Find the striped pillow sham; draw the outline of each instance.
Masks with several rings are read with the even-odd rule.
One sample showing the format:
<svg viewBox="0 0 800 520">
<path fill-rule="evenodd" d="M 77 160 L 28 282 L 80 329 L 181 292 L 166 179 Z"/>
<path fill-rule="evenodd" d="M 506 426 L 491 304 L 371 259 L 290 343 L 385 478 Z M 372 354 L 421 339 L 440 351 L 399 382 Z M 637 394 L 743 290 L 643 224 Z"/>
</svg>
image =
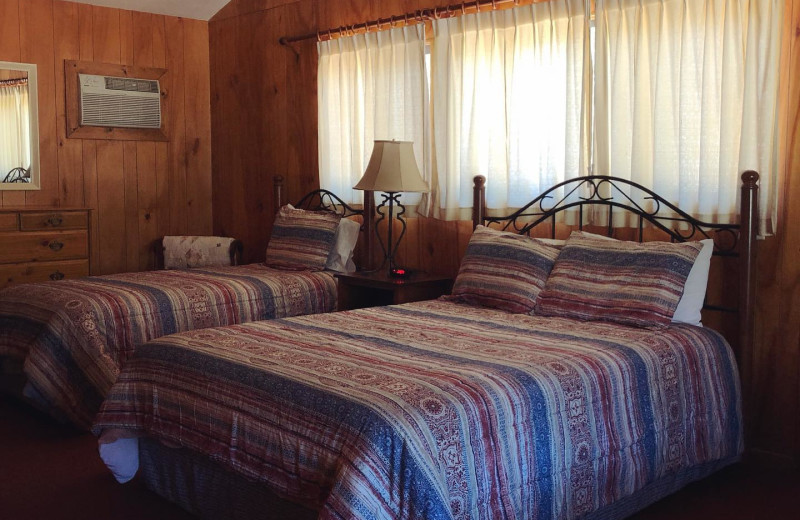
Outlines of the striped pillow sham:
<svg viewBox="0 0 800 520">
<path fill-rule="evenodd" d="M 478 226 L 470 240 L 452 291 L 452 300 L 469 304 L 495 308 L 517 313 L 530 313 L 534 308 L 536 299 L 542 289 L 559 253 L 559 249 L 529 237 Z"/>
<path fill-rule="evenodd" d="M 341 216 L 328 212 L 319 212 L 296 209 L 290 205 L 285 205 L 278 212 L 272 231 L 271 237 L 266 250 L 266 265 L 280 268 L 301 270 L 305 269 L 320 270 L 324 269 L 329 254 L 335 242 L 335 235 Z"/>
<path fill-rule="evenodd" d="M 661 327 L 669 324 L 683 292 L 686 279 L 703 245 L 697 242 L 681 243 L 657 242 L 641 243 L 591 238 L 580 232 L 573 232 L 560 254 L 536 305 L 536 315 L 566 317 L 592 321 L 605 320 L 640 327 Z"/>
</svg>

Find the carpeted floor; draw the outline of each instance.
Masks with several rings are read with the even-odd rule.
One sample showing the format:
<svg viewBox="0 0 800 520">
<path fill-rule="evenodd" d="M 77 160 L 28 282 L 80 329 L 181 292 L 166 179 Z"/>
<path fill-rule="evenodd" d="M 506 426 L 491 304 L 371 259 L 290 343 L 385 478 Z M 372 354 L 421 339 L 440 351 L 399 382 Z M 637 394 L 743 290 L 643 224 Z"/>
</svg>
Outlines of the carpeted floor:
<svg viewBox="0 0 800 520">
<path fill-rule="evenodd" d="M 58 425 L 48 418 L 22 404 L 0 395 L 0 520 L 156 519 L 161 520 L 194 518 L 187 513 L 149 491 L 137 479 L 125 485 L 116 483 L 97 455 L 95 439 L 89 434 Z M 800 472 L 780 472 L 757 470 L 738 465 L 722 471 L 705 480 L 692 485 L 635 516 L 635 520 L 777 519 L 800 519 Z"/>
</svg>

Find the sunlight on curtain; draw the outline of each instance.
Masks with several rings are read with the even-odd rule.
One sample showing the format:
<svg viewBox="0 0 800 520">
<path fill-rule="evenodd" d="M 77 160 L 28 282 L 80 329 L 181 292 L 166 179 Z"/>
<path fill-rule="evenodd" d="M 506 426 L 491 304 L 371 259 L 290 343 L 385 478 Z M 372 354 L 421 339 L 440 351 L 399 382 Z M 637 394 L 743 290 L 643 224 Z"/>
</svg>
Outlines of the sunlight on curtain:
<svg viewBox="0 0 800 520">
<path fill-rule="evenodd" d="M 11 169 L 21 167 L 27 169 L 31 168 L 30 143 L 30 127 L 28 101 L 28 84 L 20 84 L 0 85 L 0 137 L 0 179 L 4 178 Z"/>
<path fill-rule="evenodd" d="M 777 215 L 778 86 L 783 0 L 597 0 L 596 27 L 594 172 L 628 178 L 650 188 L 701 220 L 727 223 L 737 221 L 740 174 L 750 168 L 761 174 L 760 235 L 773 233 Z"/>
<path fill-rule="evenodd" d="M 589 159 L 589 145 L 591 77 L 588 0 L 554 0 L 549 2 L 434 21 L 434 39 L 431 62 L 435 156 L 431 216 L 447 219 L 469 219 L 472 202 L 472 178 L 479 173 L 487 177 L 487 208 L 501 213 L 522 205 L 555 183 L 587 173 Z"/>
<path fill-rule="evenodd" d="M 421 173 L 426 180 L 430 179 L 430 163 L 427 132 L 428 106 L 424 51 L 424 25 L 415 25 L 319 42 L 318 89 L 320 186 L 342 197 L 347 203 L 362 203 L 362 192 L 351 189 L 364 173 L 376 139 L 413 141 L 415 154 Z M 420 194 L 403 194 L 403 203 L 409 205 L 418 203 Z"/>
</svg>

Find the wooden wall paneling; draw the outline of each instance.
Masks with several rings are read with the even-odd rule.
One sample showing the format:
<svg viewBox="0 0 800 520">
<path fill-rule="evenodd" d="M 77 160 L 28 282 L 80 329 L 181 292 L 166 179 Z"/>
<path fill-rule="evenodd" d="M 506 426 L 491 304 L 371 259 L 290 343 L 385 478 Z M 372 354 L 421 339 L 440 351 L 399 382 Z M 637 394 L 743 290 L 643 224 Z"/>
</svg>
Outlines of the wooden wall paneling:
<svg viewBox="0 0 800 520">
<path fill-rule="evenodd" d="M 139 238 L 138 243 L 139 258 L 138 267 L 134 270 L 144 270 L 154 268 L 152 249 L 152 245 L 159 237 L 159 211 L 157 205 L 157 199 L 156 146 L 155 142 L 137 142 L 136 147 L 136 164 L 138 199 L 137 203 L 138 229 Z"/>
<path fill-rule="evenodd" d="M 90 235 L 92 242 L 91 273 L 97 274 L 139 269 L 148 266 L 150 261 L 143 253 L 151 237 L 174 232 L 188 233 L 188 205 L 196 203 L 195 227 L 207 234 L 211 229 L 211 172 L 208 23 L 188 20 L 192 30 L 184 35 L 184 20 L 177 18 L 54 0 L 0 0 L 0 60 L 27 61 L 39 64 L 41 156 L 44 189 L 37 192 L 0 192 L 0 204 L 19 206 L 84 206 L 91 209 Z M 176 125 L 175 140 L 163 143 L 146 142 L 140 154 L 135 143 L 131 146 L 115 140 L 103 143 L 89 139 L 67 138 L 65 134 L 66 89 L 63 64 L 64 59 L 133 66 L 137 62 L 175 69 L 174 81 L 164 79 L 177 101 L 171 106 L 166 102 L 164 121 L 166 131 L 173 135 L 172 122 Z M 187 194 L 187 164 L 193 172 L 192 194 Z M 184 78 L 193 80 L 191 92 L 185 88 Z M 192 47 L 191 56 L 187 59 L 183 47 Z M 190 104 L 192 121 L 188 122 L 186 109 Z M 172 35 L 169 28 L 179 28 L 179 34 Z M 187 124 L 191 126 L 193 135 L 186 135 Z M 190 142 L 191 157 L 187 157 L 186 150 Z"/>
<path fill-rule="evenodd" d="M 244 124 L 242 117 L 243 109 L 241 101 L 239 75 L 241 71 L 240 55 L 237 51 L 240 32 L 239 28 L 242 21 L 238 18 L 231 18 L 209 26 L 210 49 L 213 95 L 211 99 L 213 140 L 215 151 L 212 155 L 213 166 L 212 171 L 213 178 L 214 234 L 234 236 L 244 242 L 243 261 L 247 263 L 255 261 L 253 244 L 250 240 L 249 226 L 246 225 L 246 211 L 243 204 L 246 200 L 245 180 L 242 151 L 245 147 L 238 142 L 243 138 L 241 130 Z"/>
<path fill-rule="evenodd" d="M 41 189 L 24 192 L 25 204 L 58 206 L 59 202 L 59 181 L 56 124 L 55 95 L 54 52 L 51 35 L 49 45 L 40 45 L 41 34 L 54 35 L 52 0 L 29 0 L 20 2 L 20 45 L 21 61 L 37 64 L 38 82 L 40 170 Z"/>
<path fill-rule="evenodd" d="M 418 270 L 423 268 L 420 261 L 419 242 L 416 238 L 418 235 L 418 231 L 420 220 L 419 218 L 406 218 L 407 222 L 406 233 L 401 244 L 400 256 L 403 262 L 399 265 Z M 401 227 L 398 231 L 401 231 Z"/>
<path fill-rule="evenodd" d="M 100 261 L 101 243 L 100 243 L 98 202 L 99 202 L 96 145 L 95 141 L 86 141 L 76 140 L 81 143 L 82 153 L 83 184 L 84 202 L 85 206 L 92 209 L 90 213 L 89 233 L 90 245 L 90 274 L 95 275 L 103 273 Z M 78 4 L 78 17 L 79 59 L 85 61 L 93 61 L 94 51 L 94 15 L 92 6 L 85 4 Z M 66 125 L 63 130 L 66 134 Z"/>
<path fill-rule="evenodd" d="M 186 163 L 185 159 L 186 143 L 184 121 L 185 108 L 184 101 L 184 34 L 182 18 L 165 17 L 165 67 L 168 71 L 164 78 L 165 85 L 161 89 L 166 89 L 168 101 L 168 116 L 171 122 L 169 139 L 167 146 L 167 164 L 169 179 L 169 231 L 163 234 L 181 235 L 187 233 L 188 226 L 186 200 Z"/>
<path fill-rule="evenodd" d="M 288 138 L 285 163 L 285 175 L 290 179 L 297 179 L 296 197 L 320 187 L 318 176 L 303 174 L 303 171 L 318 171 L 317 136 L 317 56 L 315 39 L 295 44 L 296 54 L 289 49 L 277 45 L 276 50 L 285 61 L 285 85 L 281 90 L 286 93 L 286 110 L 281 110 L 280 106 L 275 107 L 275 111 L 287 113 L 287 125 L 285 134 Z M 311 0 L 307 0 L 284 9 L 282 30 L 292 34 L 301 34 L 313 31 L 317 24 L 316 10 Z"/>
<path fill-rule="evenodd" d="M 170 231 L 171 224 L 170 209 L 171 190 L 169 165 L 169 153 L 167 143 L 159 142 L 154 143 L 155 151 L 156 193 L 156 206 L 158 213 L 158 218 L 155 228 L 156 238 L 160 238 L 166 235 L 174 234 Z M 149 266 L 154 259 L 148 259 Z M 155 268 L 154 264 L 151 268 Z"/>
<path fill-rule="evenodd" d="M 85 4 L 78 4 L 79 41 L 80 55 L 79 59 L 85 61 L 92 61 L 94 56 L 93 52 L 94 34 L 94 15 L 92 6 Z"/>
<path fill-rule="evenodd" d="M 227 4 L 210 19 L 215 21 L 219 21 L 242 16 L 248 14 L 298 2 L 298 0 L 243 0 L 239 1 L 232 1 Z"/>
<path fill-rule="evenodd" d="M 6 20 L 0 33 L 0 60 L 4 61 L 21 62 L 20 43 L 20 33 L 19 0 L 0 0 L 0 20 Z M 25 193 L 17 191 L 0 191 L 0 205 L 7 206 L 23 205 L 25 200 Z"/>
<path fill-rule="evenodd" d="M 135 248 L 137 242 L 126 241 L 126 214 L 129 209 L 124 181 L 123 160 L 123 142 L 105 140 L 87 141 L 93 143 L 96 150 L 97 182 L 97 190 L 98 196 L 95 208 L 98 215 L 98 240 L 102 249 L 99 259 L 99 273 L 113 273 L 126 271 L 126 252 Z"/>
<path fill-rule="evenodd" d="M 93 61 L 97 62 L 119 64 L 123 63 L 121 59 L 121 44 L 122 36 L 120 24 L 120 13 L 126 13 L 122 15 L 127 17 L 127 12 L 105 7 L 92 6 L 93 24 Z"/>
<path fill-rule="evenodd" d="M 185 19 L 184 24 L 184 42 L 185 62 L 193 65 L 185 70 L 186 106 L 186 136 L 188 215 L 189 233 L 199 235 L 210 234 L 213 227 L 211 197 L 211 146 L 210 89 L 209 39 L 207 22 Z"/>
<path fill-rule="evenodd" d="M 137 143 L 130 141 L 124 142 L 123 153 L 124 205 L 124 226 L 127 246 L 125 271 L 137 271 L 139 266 L 139 253 L 138 244 L 140 243 L 139 230 L 138 172 Z"/>
<path fill-rule="evenodd" d="M 82 161 L 83 181 L 84 205 L 92 210 L 90 213 L 89 234 L 90 244 L 90 274 L 95 275 L 103 272 L 100 260 L 100 254 L 101 250 L 99 226 L 99 202 L 96 141 L 79 141 L 82 145 Z"/>
<path fill-rule="evenodd" d="M 156 205 L 158 216 L 156 224 L 156 239 L 170 234 L 170 182 L 168 146 L 167 142 L 155 142 Z M 166 68 L 167 59 L 166 26 L 166 16 L 156 16 L 153 22 L 153 66 L 160 68 Z M 168 96 L 163 96 L 163 103 L 162 126 L 164 126 L 168 137 L 170 137 L 169 115 L 171 111 Z M 153 260 L 152 255 L 148 255 L 148 266 Z M 162 88 L 167 87 L 165 82 Z"/>
<path fill-rule="evenodd" d="M 329 1 L 318 2 L 319 29 L 322 30 L 353 24 L 377 18 L 379 12 L 386 16 L 399 13 L 378 9 L 373 4 L 373 0 L 344 0 L 335 2 Z M 280 33 L 279 37 L 285 35 Z"/>
<path fill-rule="evenodd" d="M 791 354 L 790 360 L 794 361 L 793 373 L 788 376 L 794 379 L 794 384 L 787 387 L 787 391 L 795 396 L 792 418 L 793 434 L 793 452 L 795 464 L 800 465 L 800 361 L 797 356 L 800 351 L 800 266 L 797 261 L 800 250 L 800 229 L 797 224 L 800 220 L 800 4 L 797 0 L 787 0 L 787 4 L 791 6 L 791 24 L 784 34 L 791 37 L 789 46 L 791 66 L 781 69 L 789 72 L 789 88 L 785 99 L 787 103 L 787 124 L 783 127 L 788 129 L 785 152 L 786 178 L 788 183 L 783 192 L 786 206 L 792 205 L 782 215 L 787 231 L 787 243 L 782 252 L 783 265 L 788 270 L 785 288 L 787 302 L 784 326 L 787 331 L 786 347 Z"/>
<path fill-rule="evenodd" d="M 284 15 L 287 6 L 281 6 L 276 8 L 246 16 L 243 20 L 243 36 L 240 40 L 241 50 L 248 56 L 245 67 L 250 66 L 260 70 L 256 78 L 243 84 L 244 106 L 251 108 L 244 112 L 247 139 L 253 150 L 252 154 L 244 159 L 247 191 L 248 195 L 245 204 L 248 213 L 246 218 L 264 224 L 254 227 L 249 240 L 254 255 L 259 261 L 264 257 L 272 214 L 273 176 L 280 173 L 285 179 L 287 201 L 297 200 L 299 191 L 299 179 L 287 174 L 287 152 L 290 139 L 288 126 L 289 86 L 285 81 L 287 57 L 282 48 L 270 35 L 285 22 Z M 259 67 L 265 60 L 269 60 L 270 67 Z M 291 4 L 293 10 L 296 4 Z"/>
<path fill-rule="evenodd" d="M 136 160 L 137 212 L 138 240 L 137 245 L 139 260 L 135 270 L 144 270 L 153 267 L 152 263 L 151 245 L 159 236 L 157 197 L 156 149 L 154 142 L 138 141 L 136 145 Z M 141 67 L 153 67 L 155 51 L 155 26 L 161 17 L 147 13 L 132 12 L 133 28 L 133 49 L 134 65 Z M 158 52 L 163 54 L 163 49 Z M 128 225 L 133 224 L 129 220 Z"/>
<path fill-rule="evenodd" d="M 0 61 L 5 61 L 20 62 L 20 44 L 19 21 L 19 0 L 0 0 L 0 20 L 4 20 L 3 29 L 0 33 Z"/>
<path fill-rule="evenodd" d="M 119 17 L 120 29 L 120 63 L 128 65 L 136 65 L 135 54 L 134 14 L 132 11 L 122 10 Z"/>
<path fill-rule="evenodd" d="M 267 52 L 251 41 L 257 36 L 251 32 L 266 14 L 258 13 L 242 18 L 235 18 L 221 22 L 210 33 L 215 36 L 214 55 L 215 118 L 212 125 L 218 145 L 214 156 L 214 199 L 220 203 L 215 204 L 215 233 L 238 237 L 244 243 L 243 262 L 263 261 L 266 241 L 262 238 L 264 230 L 256 213 L 261 202 L 271 195 L 272 176 L 279 173 L 273 165 L 265 164 L 262 150 L 271 146 L 269 142 L 259 141 L 259 135 L 263 135 L 263 127 L 269 124 L 265 106 L 265 93 L 261 88 L 263 62 Z M 243 71 L 255 71 L 252 78 Z M 236 201 L 232 205 L 226 201 Z"/>
<path fill-rule="evenodd" d="M 797 260 L 800 249 L 800 156 L 800 42 L 800 1 L 787 0 L 783 44 L 780 125 L 783 131 L 780 147 L 785 169 L 782 173 L 781 200 L 777 233 L 759 245 L 757 311 L 756 327 L 757 347 L 754 356 L 754 373 L 752 419 L 757 427 L 750 441 L 757 449 L 786 462 L 787 456 L 792 456 L 795 464 L 800 463 L 800 350 L 800 265 Z"/>
<path fill-rule="evenodd" d="M 80 27 L 78 3 L 57 1 L 54 4 L 54 19 L 59 21 L 53 25 L 55 29 L 54 38 L 55 51 L 54 74 L 56 82 L 56 101 L 55 105 L 57 113 L 56 126 L 58 141 L 58 162 L 60 186 L 60 205 L 70 207 L 79 207 L 84 206 L 84 193 L 83 160 L 82 156 L 83 146 L 81 140 L 67 139 L 66 118 L 64 60 L 80 60 Z"/>
</svg>

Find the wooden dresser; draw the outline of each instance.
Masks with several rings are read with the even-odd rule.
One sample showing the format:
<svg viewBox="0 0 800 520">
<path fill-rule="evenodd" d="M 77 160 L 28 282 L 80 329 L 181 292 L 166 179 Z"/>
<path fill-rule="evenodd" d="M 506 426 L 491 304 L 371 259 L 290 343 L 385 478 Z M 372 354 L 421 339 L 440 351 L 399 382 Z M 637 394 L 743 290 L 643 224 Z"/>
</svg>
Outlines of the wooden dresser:
<svg viewBox="0 0 800 520">
<path fill-rule="evenodd" d="M 89 238 L 88 233 L 89 209 L 16 209 L 0 208 L 0 288 L 13 284 L 81 277 L 89 275 Z"/>
</svg>

